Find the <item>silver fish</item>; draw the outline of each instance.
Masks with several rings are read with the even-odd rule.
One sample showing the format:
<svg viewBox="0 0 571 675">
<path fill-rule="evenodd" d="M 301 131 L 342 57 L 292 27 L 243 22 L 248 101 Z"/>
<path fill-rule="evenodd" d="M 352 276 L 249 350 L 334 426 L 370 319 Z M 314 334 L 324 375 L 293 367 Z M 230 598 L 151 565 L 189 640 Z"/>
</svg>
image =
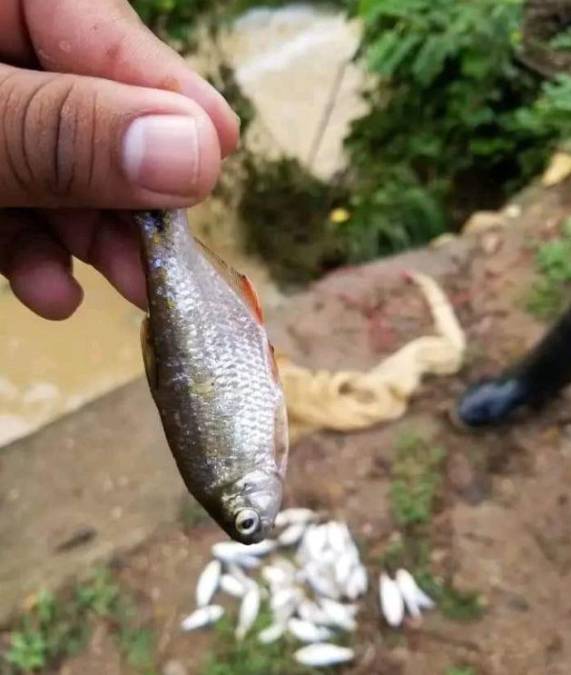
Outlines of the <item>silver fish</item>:
<svg viewBox="0 0 571 675">
<path fill-rule="evenodd" d="M 196 601 L 197 607 L 205 607 L 209 605 L 219 585 L 222 569 L 221 563 L 217 560 L 213 560 L 205 567 L 199 578 L 196 589 Z"/>
<path fill-rule="evenodd" d="M 288 622 L 287 627 L 290 633 L 297 639 L 302 642 L 312 643 L 317 642 L 323 642 L 332 638 L 333 634 L 330 630 L 322 626 L 318 626 L 311 622 L 310 622 L 293 617 Z"/>
<path fill-rule="evenodd" d="M 210 605 L 196 610 L 182 621 L 181 626 L 182 630 L 189 632 L 201 628 L 205 627 L 217 622 L 224 615 L 224 609 L 218 605 Z"/>
<path fill-rule="evenodd" d="M 279 513 L 275 521 L 276 527 L 286 527 L 292 525 L 306 524 L 318 518 L 318 514 L 311 510 L 306 508 L 290 508 Z"/>
<path fill-rule="evenodd" d="M 317 643 L 305 647 L 295 652 L 294 657 L 297 662 L 310 667 L 326 667 L 348 662 L 354 659 L 355 654 L 352 649 L 327 643 Z"/>
<path fill-rule="evenodd" d="M 235 632 L 237 640 L 243 640 L 248 632 L 251 628 L 256 620 L 260 609 L 260 590 L 257 584 L 253 583 L 243 598 L 240 608 L 238 625 Z"/>
<path fill-rule="evenodd" d="M 242 598 L 246 592 L 246 588 L 242 582 L 234 576 L 230 574 L 223 574 L 220 580 L 220 589 L 225 593 L 238 598 Z"/>
<path fill-rule="evenodd" d="M 399 569 L 396 574 L 395 579 L 403 598 L 404 602 L 409 613 L 413 617 L 418 619 L 421 615 L 421 609 L 433 609 L 435 605 L 434 601 L 419 587 L 414 578 L 406 569 Z"/>
<path fill-rule="evenodd" d="M 258 641 L 263 644 L 270 644 L 275 642 L 281 638 L 284 633 L 286 628 L 285 624 L 275 623 L 260 632 L 258 636 Z"/>
<path fill-rule="evenodd" d="M 379 589 L 380 604 L 382 613 L 387 622 L 390 626 L 395 628 L 400 626 L 403 622 L 405 610 L 404 603 L 398 584 L 385 573 L 380 574 Z"/>
<path fill-rule="evenodd" d="M 258 300 L 247 278 L 236 273 L 195 239 L 189 229 L 185 210 L 145 212 L 134 214 L 142 235 L 150 314 L 143 324 L 142 340 L 145 365 L 151 391 L 159 412 L 169 445 L 188 489 L 225 531 L 234 539 L 248 545 L 266 539 L 280 509 L 288 448 L 286 407 L 272 348 L 267 337 Z"/>
</svg>

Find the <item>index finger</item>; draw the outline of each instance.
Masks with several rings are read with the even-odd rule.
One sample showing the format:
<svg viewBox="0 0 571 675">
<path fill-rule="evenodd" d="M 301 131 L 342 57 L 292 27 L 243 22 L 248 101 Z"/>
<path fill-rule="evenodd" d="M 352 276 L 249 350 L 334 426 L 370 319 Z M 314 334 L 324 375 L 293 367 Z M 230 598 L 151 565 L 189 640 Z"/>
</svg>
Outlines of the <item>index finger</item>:
<svg viewBox="0 0 571 675">
<path fill-rule="evenodd" d="M 191 70 L 179 55 L 155 36 L 142 22 L 126 0 L 39 0 L 6 0 L 21 3 L 29 35 L 38 59 L 44 69 L 54 72 L 62 72 L 99 77 L 133 85 L 173 91 L 191 98 L 207 112 L 217 130 L 223 155 L 227 155 L 236 148 L 239 131 L 238 119 L 222 96 L 206 81 Z"/>
</svg>

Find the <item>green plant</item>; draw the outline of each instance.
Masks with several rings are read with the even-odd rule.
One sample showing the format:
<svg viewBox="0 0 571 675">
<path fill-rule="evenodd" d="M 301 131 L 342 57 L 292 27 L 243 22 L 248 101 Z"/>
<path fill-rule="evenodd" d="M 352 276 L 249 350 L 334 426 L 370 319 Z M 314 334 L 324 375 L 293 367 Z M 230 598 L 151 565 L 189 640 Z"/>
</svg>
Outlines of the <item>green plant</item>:
<svg viewBox="0 0 571 675">
<path fill-rule="evenodd" d="M 415 435 L 406 435 L 399 440 L 396 459 L 393 465 L 390 495 L 393 514 L 397 523 L 402 526 L 411 526 L 429 523 L 432 513 L 436 494 L 441 481 L 439 469 L 445 454 L 442 449 L 430 446 Z"/>
<path fill-rule="evenodd" d="M 112 615 L 116 609 L 120 600 L 120 590 L 118 586 L 115 582 L 109 570 L 105 568 L 95 570 L 89 581 L 77 587 L 76 592 L 76 599 L 79 607 L 87 611 L 92 612 L 101 617 L 107 617 Z"/>
<path fill-rule="evenodd" d="M 108 622 L 115 631 L 120 649 L 127 663 L 141 672 L 151 673 L 153 664 L 153 636 L 149 630 L 138 623 L 132 599 L 118 585 L 108 569 L 98 569 L 93 572 L 89 579 L 59 598 L 48 592 L 40 592 L 32 610 L 23 616 L 17 629 L 12 632 L 9 645 L 4 658 L 16 673 L 27 673 L 54 666 L 63 658 L 76 654 L 83 647 L 89 636 L 95 619 Z M 0 673 L 2 664 L 2 654 L 0 654 Z"/>
<path fill-rule="evenodd" d="M 152 672 L 154 661 L 155 638 L 153 633 L 148 629 L 123 626 L 119 635 L 119 644 L 122 652 L 127 663 L 134 668 L 145 673 Z"/>
<path fill-rule="evenodd" d="M 347 202 L 348 194 L 344 188 L 325 184 L 304 170 L 296 160 L 288 159 L 269 161 L 246 156 L 244 162 L 244 175 L 243 194 L 239 207 L 240 216 L 245 224 L 247 241 L 250 249 L 258 252 L 265 260 L 278 280 L 286 283 L 307 281 L 336 266 L 346 258 L 343 241 L 330 218 L 331 211 Z"/>
<path fill-rule="evenodd" d="M 158 33 L 171 38 L 185 41 L 189 39 L 198 20 L 210 7 L 211 3 L 207 0 L 132 0 L 132 5 L 146 24 Z"/>
<path fill-rule="evenodd" d="M 562 225 L 560 236 L 539 246 L 536 253 L 536 271 L 537 277 L 532 286 L 527 298 L 527 310 L 539 318 L 548 319 L 558 315 L 562 311 L 571 282 L 571 218 Z"/>
<path fill-rule="evenodd" d="M 447 669 L 445 675 L 476 675 L 476 671 L 472 667 L 468 666 L 455 666 Z"/>
<path fill-rule="evenodd" d="M 257 7 L 267 7 L 276 8 L 292 4 L 287 0 L 131 0 L 131 4 L 146 24 L 154 30 L 165 37 L 177 40 L 182 40 L 188 47 L 192 42 L 192 34 L 194 29 L 199 22 L 208 22 L 211 28 L 216 29 L 217 25 L 232 20 L 247 10 Z M 350 4 L 353 0 L 312 0 L 313 4 L 344 8 Z"/>
<path fill-rule="evenodd" d="M 38 595 L 34 609 L 23 618 L 18 629 L 12 633 L 6 659 L 10 663 L 19 671 L 24 672 L 38 670 L 57 659 L 77 653 L 83 645 L 87 636 L 85 624 L 78 618 L 80 613 L 75 603 L 58 603 L 54 595 L 45 591 Z"/>
<path fill-rule="evenodd" d="M 455 588 L 449 583 L 435 579 L 427 570 L 420 570 L 416 572 L 415 577 L 420 586 L 435 600 L 440 610 L 446 617 L 456 621 L 467 622 L 475 621 L 481 618 L 484 612 L 484 606 L 480 594 L 475 591 L 461 591 Z"/>
<path fill-rule="evenodd" d="M 371 72 L 378 76 L 378 84 L 366 94 L 372 110 L 354 124 L 347 142 L 353 167 L 351 217 L 343 227 L 354 244 L 352 252 L 354 258 L 370 257 L 418 244 L 447 229 L 456 227 L 474 208 L 496 207 L 509 191 L 516 189 L 541 168 L 555 143 L 569 135 L 570 127 L 568 109 L 570 77 L 547 84 L 520 64 L 516 53 L 520 43 L 522 0 L 360 0 L 357 10 L 365 25 L 365 35 L 361 53 Z"/>
</svg>

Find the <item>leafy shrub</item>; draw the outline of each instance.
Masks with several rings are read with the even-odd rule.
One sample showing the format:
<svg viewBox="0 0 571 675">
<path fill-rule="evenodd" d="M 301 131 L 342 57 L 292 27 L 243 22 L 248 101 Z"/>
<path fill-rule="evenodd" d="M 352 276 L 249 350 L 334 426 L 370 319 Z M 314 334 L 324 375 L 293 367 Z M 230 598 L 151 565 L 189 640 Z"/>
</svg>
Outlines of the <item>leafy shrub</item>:
<svg viewBox="0 0 571 675">
<path fill-rule="evenodd" d="M 245 176 L 242 196 L 239 209 L 246 228 L 247 241 L 250 248 L 261 254 L 278 280 L 287 283 L 307 281 L 340 264 L 346 257 L 344 245 L 330 217 L 332 209 L 347 202 L 348 194 L 344 189 L 325 184 L 308 173 L 295 160 L 285 159 L 278 161 L 257 160 L 247 157 L 244 162 Z"/>
<path fill-rule="evenodd" d="M 527 297 L 527 310 L 541 319 L 550 319 L 556 317 L 562 312 L 568 297 L 571 280 L 571 218 L 562 224 L 561 235 L 543 244 L 537 249 L 535 262 L 536 272 L 536 278 Z"/>
<path fill-rule="evenodd" d="M 274 8 L 292 4 L 290 0 L 131 0 L 132 5 L 146 24 L 151 28 L 163 36 L 180 40 L 188 40 L 196 23 L 206 15 L 211 19 L 213 24 L 231 19 L 248 10 L 255 7 L 269 7 Z M 353 0 L 312 0 L 313 4 L 344 8 Z"/>
<path fill-rule="evenodd" d="M 372 111 L 354 124 L 347 142 L 355 175 L 352 219 L 345 225 L 354 241 L 367 243 L 355 248 L 358 258 L 366 251 L 374 255 L 420 243 L 447 229 L 454 229 L 473 209 L 493 208 L 502 202 L 509 191 L 520 187 L 542 167 L 554 144 L 571 132 L 568 108 L 571 103 L 571 78 L 561 77 L 557 82 L 544 84 L 540 77 L 521 65 L 518 58 L 523 0 L 360 0 L 357 10 L 366 27 L 361 55 L 379 81 L 367 95 Z"/>
</svg>

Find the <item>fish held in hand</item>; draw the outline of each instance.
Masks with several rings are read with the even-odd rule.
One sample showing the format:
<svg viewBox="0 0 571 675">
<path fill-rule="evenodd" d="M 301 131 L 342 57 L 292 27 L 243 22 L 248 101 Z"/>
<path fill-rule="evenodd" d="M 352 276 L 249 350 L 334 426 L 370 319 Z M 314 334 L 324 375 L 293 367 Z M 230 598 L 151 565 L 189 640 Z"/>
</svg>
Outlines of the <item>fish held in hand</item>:
<svg viewBox="0 0 571 675">
<path fill-rule="evenodd" d="M 141 231 L 148 292 L 149 312 L 142 329 L 142 342 L 146 373 L 168 442 L 180 472 L 190 492 L 233 539 L 246 544 L 258 543 L 268 536 L 280 509 L 287 461 L 288 441 L 286 405 L 272 349 L 265 330 L 260 306 L 251 284 L 204 247 L 190 232 L 185 211 L 138 212 L 135 217 Z"/>
</svg>

